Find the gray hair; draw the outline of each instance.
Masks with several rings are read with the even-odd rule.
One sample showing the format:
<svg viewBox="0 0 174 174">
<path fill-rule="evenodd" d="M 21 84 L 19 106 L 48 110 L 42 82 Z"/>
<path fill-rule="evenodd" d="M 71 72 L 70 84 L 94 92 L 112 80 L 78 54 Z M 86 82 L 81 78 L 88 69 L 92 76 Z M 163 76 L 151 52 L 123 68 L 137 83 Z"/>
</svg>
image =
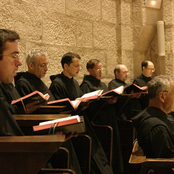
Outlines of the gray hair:
<svg viewBox="0 0 174 174">
<path fill-rule="evenodd" d="M 47 52 L 44 51 L 40 49 L 36 49 L 28 53 L 26 60 L 26 62 L 28 67 L 29 63 L 34 62 L 36 61 L 36 57 L 39 55 L 42 55 L 47 56 Z"/>
<path fill-rule="evenodd" d="M 148 83 L 148 91 L 149 99 L 152 99 L 156 97 L 160 92 L 165 91 L 170 92 L 171 88 L 171 83 L 174 82 L 174 79 L 172 77 L 164 75 L 160 75 L 158 76 L 157 76 L 149 82 Z"/>
</svg>

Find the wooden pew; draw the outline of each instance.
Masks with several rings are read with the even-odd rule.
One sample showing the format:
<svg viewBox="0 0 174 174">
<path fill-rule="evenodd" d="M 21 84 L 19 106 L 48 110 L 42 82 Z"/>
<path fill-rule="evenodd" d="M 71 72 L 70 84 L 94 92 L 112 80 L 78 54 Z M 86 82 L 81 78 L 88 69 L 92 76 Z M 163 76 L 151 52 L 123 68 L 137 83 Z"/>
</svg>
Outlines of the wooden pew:
<svg viewBox="0 0 174 174">
<path fill-rule="evenodd" d="M 91 165 L 91 149 L 92 144 L 90 136 L 83 134 L 79 134 L 79 136 L 71 138 L 72 139 L 75 151 L 76 151 L 77 157 L 79 159 L 79 163 L 82 171 L 84 171 L 85 174 L 89 174 L 90 173 Z M 32 135 L 33 133 L 32 126 L 35 125 L 39 124 L 40 122 L 45 121 L 61 118 L 66 117 L 71 115 L 69 114 L 19 114 L 17 115 L 13 115 L 15 119 L 21 128 L 24 133 L 28 135 Z M 64 162 L 61 160 L 65 159 L 70 154 L 65 154 L 65 156 L 59 158 L 57 162 L 57 166 L 62 163 L 61 168 L 65 166 L 66 161 L 64 160 Z M 67 161 L 68 164 L 70 162 L 68 161 Z M 67 159 L 69 160 L 69 158 L 67 158 Z M 60 168 L 60 165 L 59 166 Z"/>
<path fill-rule="evenodd" d="M 0 172 L 1 174 L 14 173 L 37 174 L 44 165 L 52 155 L 55 151 L 56 152 L 61 145 L 65 140 L 65 136 L 63 135 L 43 135 L 41 136 L 6 136 L 0 137 Z"/>
<path fill-rule="evenodd" d="M 76 172 L 70 169 L 43 169 L 43 167 L 39 173 L 40 174 L 76 174 Z"/>
<path fill-rule="evenodd" d="M 158 174 L 162 174 L 167 173 L 165 174 L 170 174 L 174 173 L 172 169 L 173 167 L 174 169 L 174 158 L 146 158 L 146 157 L 143 151 L 139 145 L 138 146 L 138 141 L 135 141 L 132 152 L 130 157 L 129 162 L 132 165 L 137 165 L 136 170 L 138 169 L 140 174 L 154 174 L 152 173 Z M 135 169 L 134 170 L 135 172 Z"/>
</svg>

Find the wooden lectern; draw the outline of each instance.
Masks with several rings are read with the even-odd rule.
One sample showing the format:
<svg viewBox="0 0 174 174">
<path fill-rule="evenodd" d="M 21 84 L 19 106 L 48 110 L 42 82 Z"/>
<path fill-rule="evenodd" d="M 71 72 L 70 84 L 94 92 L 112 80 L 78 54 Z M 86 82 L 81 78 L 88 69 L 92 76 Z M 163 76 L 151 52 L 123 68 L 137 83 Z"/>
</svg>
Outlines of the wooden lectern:
<svg viewBox="0 0 174 174">
<path fill-rule="evenodd" d="M 0 173 L 3 174 L 19 173 L 22 174 L 37 174 L 40 170 L 46 163 L 52 155 L 53 153 L 57 151 L 59 147 L 65 140 L 65 136 L 63 135 L 42 135 L 40 136 L 8 136 L 0 137 Z"/>
</svg>

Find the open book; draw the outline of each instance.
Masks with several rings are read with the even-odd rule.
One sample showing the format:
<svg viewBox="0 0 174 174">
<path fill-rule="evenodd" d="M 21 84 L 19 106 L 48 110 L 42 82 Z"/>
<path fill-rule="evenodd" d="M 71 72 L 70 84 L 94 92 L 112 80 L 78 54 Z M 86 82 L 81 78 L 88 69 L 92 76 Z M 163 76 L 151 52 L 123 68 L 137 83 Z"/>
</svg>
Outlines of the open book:
<svg viewBox="0 0 174 174">
<path fill-rule="evenodd" d="M 124 86 L 120 86 L 120 87 L 110 90 L 102 94 L 101 96 L 110 96 L 117 97 L 123 94 L 124 88 Z"/>
<path fill-rule="evenodd" d="M 130 85 L 126 87 L 125 86 L 124 92 L 128 94 L 132 93 L 130 92 L 133 91 L 134 91 L 134 93 L 147 91 L 147 86 L 145 86 L 141 87 L 135 84 L 132 84 Z"/>
<path fill-rule="evenodd" d="M 39 101 L 40 102 L 39 104 L 43 103 L 41 104 L 46 105 L 49 98 L 50 97 L 49 94 L 47 94 L 43 95 L 42 93 L 38 91 L 35 91 L 27 95 L 16 100 L 14 100 L 10 103 L 13 105 L 22 105 L 24 107 L 26 104 L 31 103 L 35 101 Z"/>
<path fill-rule="evenodd" d="M 86 104 L 84 103 L 87 103 L 92 100 L 95 99 L 96 99 L 100 96 L 103 91 L 104 90 L 98 90 L 96 91 L 91 92 L 84 94 L 82 97 L 78 98 L 74 99 L 76 100 L 71 100 L 68 98 L 61 99 L 52 101 L 50 101 L 47 103 L 50 107 L 50 105 L 57 106 L 66 106 L 65 110 L 71 110 L 76 109 L 80 106 L 78 105 L 82 105 L 82 106 Z"/>
<path fill-rule="evenodd" d="M 81 133 L 85 132 L 85 126 L 83 116 L 82 116 L 74 115 L 76 116 L 72 116 L 58 119 L 44 122 L 41 122 L 39 125 L 33 126 L 33 130 L 36 131 L 45 131 L 55 133 L 57 131 L 61 131 L 65 134 L 76 133 Z"/>
<path fill-rule="evenodd" d="M 86 101 L 99 98 L 103 91 L 104 90 L 98 90 L 84 94 L 82 97 L 75 99 L 81 101 Z"/>
<path fill-rule="evenodd" d="M 72 101 L 68 98 L 63 98 L 65 99 L 61 99 L 52 101 L 50 101 L 46 104 L 50 106 L 52 105 L 53 106 L 65 106 L 67 110 L 68 109 L 71 110 L 76 109 L 79 105 L 81 101 L 77 100 Z"/>
</svg>

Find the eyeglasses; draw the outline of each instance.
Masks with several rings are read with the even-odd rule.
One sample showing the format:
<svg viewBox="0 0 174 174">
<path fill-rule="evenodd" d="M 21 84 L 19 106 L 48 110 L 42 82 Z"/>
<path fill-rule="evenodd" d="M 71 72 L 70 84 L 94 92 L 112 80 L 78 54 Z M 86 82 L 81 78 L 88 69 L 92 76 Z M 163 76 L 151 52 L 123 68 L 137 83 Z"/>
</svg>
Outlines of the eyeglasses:
<svg viewBox="0 0 174 174">
<path fill-rule="evenodd" d="M 10 57 L 14 59 L 16 59 L 20 57 L 22 55 L 19 53 L 13 53 L 9 55 L 6 55 L 0 54 L 0 56 Z"/>
<path fill-rule="evenodd" d="M 103 68 L 99 68 L 95 71 L 100 72 L 98 71 L 103 71 Z"/>
<path fill-rule="evenodd" d="M 155 72 L 155 69 L 153 68 L 146 68 L 149 70 L 153 72 Z"/>
<path fill-rule="evenodd" d="M 129 74 L 129 72 L 127 71 L 123 71 L 123 74 Z"/>
<path fill-rule="evenodd" d="M 72 65 L 76 68 L 80 68 L 82 66 L 80 65 Z"/>
<path fill-rule="evenodd" d="M 43 67 L 50 65 L 49 64 L 49 62 L 46 63 L 38 64 L 38 66 Z M 31 62 L 34 64 L 35 66 L 35 62 Z"/>
<path fill-rule="evenodd" d="M 170 93 L 166 90 L 163 90 L 165 91 L 161 91 L 166 93 L 169 94 L 174 94 L 174 93 Z"/>
</svg>

